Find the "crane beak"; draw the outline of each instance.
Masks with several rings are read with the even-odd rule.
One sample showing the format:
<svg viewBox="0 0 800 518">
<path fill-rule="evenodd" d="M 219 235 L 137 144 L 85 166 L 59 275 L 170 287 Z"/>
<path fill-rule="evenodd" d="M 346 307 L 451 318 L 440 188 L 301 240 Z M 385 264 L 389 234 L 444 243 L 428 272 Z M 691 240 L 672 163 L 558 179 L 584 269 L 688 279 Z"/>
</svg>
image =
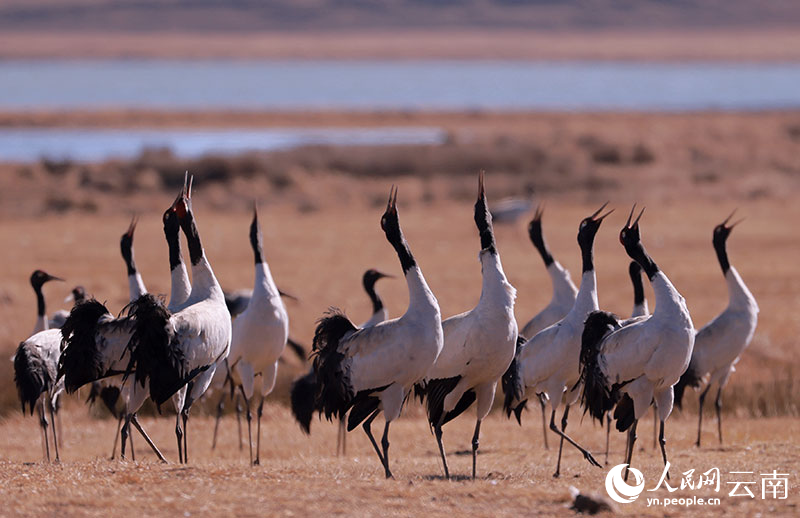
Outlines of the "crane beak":
<svg viewBox="0 0 800 518">
<path fill-rule="evenodd" d="M 541 221 L 543 214 L 545 206 L 545 203 L 540 203 L 542 204 L 538 205 L 535 211 L 533 221 Z"/>
<path fill-rule="evenodd" d="M 132 218 L 131 222 L 126 232 L 126 234 L 129 238 L 133 238 L 134 233 L 136 226 L 138 222 L 138 217 L 135 213 Z"/>
<path fill-rule="evenodd" d="M 485 194 L 484 177 L 485 175 L 484 170 L 481 170 L 479 174 L 479 187 L 478 200 L 481 200 L 485 198 Z"/>
<path fill-rule="evenodd" d="M 641 211 L 633 223 L 632 228 L 637 227 L 638 225 L 638 223 L 644 212 L 646 207 L 643 207 Z"/>
<path fill-rule="evenodd" d="M 396 213 L 396 203 L 398 187 L 394 185 L 392 185 L 386 211 L 388 213 Z"/>
<path fill-rule="evenodd" d="M 590 216 L 591 219 L 595 219 L 602 210 L 607 206 L 609 202 L 607 201 L 594 213 Z"/>
<path fill-rule="evenodd" d="M 286 298 L 292 300 L 296 302 L 299 302 L 299 298 L 287 292 L 285 292 L 279 289 L 279 295 L 284 298 Z"/>
</svg>

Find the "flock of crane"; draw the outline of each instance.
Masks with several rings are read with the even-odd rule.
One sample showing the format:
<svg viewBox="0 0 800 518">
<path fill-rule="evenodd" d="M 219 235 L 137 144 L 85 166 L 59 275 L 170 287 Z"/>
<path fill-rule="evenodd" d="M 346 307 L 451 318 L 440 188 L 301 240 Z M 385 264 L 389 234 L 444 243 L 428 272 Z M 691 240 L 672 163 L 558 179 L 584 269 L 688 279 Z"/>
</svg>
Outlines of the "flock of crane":
<svg viewBox="0 0 800 518">
<path fill-rule="evenodd" d="M 609 429 L 613 418 L 620 432 L 628 431 L 625 463 L 630 466 L 638 422 L 653 405 L 663 461 L 667 462 L 664 425 L 675 404 L 680 405 L 686 386 L 701 387 L 697 445 L 701 439 L 702 407 L 706 394 L 715 386 L 719 438 L 722 442 L 721 393 L 756 328 L 758 305 L 728 258 L 725 243 L 735 224 L 730 216 L 713 229 L 713 243 L 729 292 L 728 308 L 701 329 L 696 331 L 683 297 L 643 247 L 639 225 L 644 209 L 634 218 L 635 204 L 618 238 L 632 261 L 629 270 L 634 289 L 634 311 L 629 319 L 600 310 L 593 259 L 593 242 L 602 222 L 613 210 L 603 213 L 605 205 L 579 223 L 577 238 L 583 263 L 579 290 L 575 287 L 568 271 L 553 258 L 542 235 L 542 211 L 538 209 L 528 228 L 530 239 L 540 253 L 552 281 L 553 300 L 519 330 L 514 313 L 516 291 L 506 278 L 498 252 L 481 172 L 473 217 L 480 237 L 481 295 L 474 309 L 443 320 L 437 303 L 400 227 L 394 187 L 380 224 L 398 257 L 409 291 L 409 306 L 403 315 L 390 321 L 374 284 L 387 275 L 370 269 L 364 276 L 364 287 L 373 302 L 373 316 L 359 327 L 338 309 L 332 309 L 318 321 L 313 340 L 313 368 L 292 385 L 292 411 L 307 434 L 315 413 L 340 422 L 337 450 L 345 448 L 345 432 L 362 425 L 388 477 L 392 476 L 389 458 L 389 428 L 413 393 L 422 401 L 441 456 L 445 477 L 450 477 L 443 439 L 443 426 L 475 404 L 477 417 L 472 442 L 472 478 L 476 476 L 481 423 L 492 408 L 498 381 L 504 392 L 504 411 L 520 420 L 528 399 L 535 398 L 541 405 L 545 446 L 547 442 L 546 409 L 550 407 L 549 428 L 560 440 L 555 477 L 560 474 L 564 441 L 577 448 L 591 465 L 601 466 L 593 455 L 565 432 L 571 407 L 578 404 Z M 131 423 L 161 460 L 167 461 L 137 420 L 136 412 L 149 397 L 159 407 L 171 399 L 177 414 L 175 428 L 180 462 L 188 462 L 187 424 L 192 404 L 204 394 L 214 379 L 224 394 L 244 400 L 252 465 L 260 462 L 261 419 L 264 399 L 274 388 L 279 358 L 289 340 L 287 312 L 264 256 L 257 209 L 249 229 L 254 256 L 255 278 L 253 291 L 227 300 L 206 257 L 192 210 L 191 179 L 162 217 L 171 273 L 171 292 L 168 302 L 148 293 L 133 257 L 134 220 L 120 242 L 129 277 L 130 303 L 118 317 L 80 288 L 73 290 L 74 308 L 48 321 L 41 285 L 57 278 L 38 270 L 30 278 L 39 303 L 34 334 L 20 344 L 14 356 L 15 380 L 24 411 L 38 409 L 46 455 L 50 459 L 48 424 L 52 420 L 52 444 L 59 459 L 55 413 L 59 395 L 91 384 L 90 400 L 100 397 L 118 419 L 121 458 L 132 444 Z M 644 272 L 655 293 L 655 311 L 649 313 L 640 273 Z M 381 412 L 386 420 L 380 444 L 372 434 L 371 424 Z M 256 445 L 253 453 L 251 404 L 258 394 Z M 191 280 L 181 251 L 180 232 L 185 235 L 190 259 Z M 563 407 L 560 428 L 556 423 L 557 411 Z"/>
</svg>

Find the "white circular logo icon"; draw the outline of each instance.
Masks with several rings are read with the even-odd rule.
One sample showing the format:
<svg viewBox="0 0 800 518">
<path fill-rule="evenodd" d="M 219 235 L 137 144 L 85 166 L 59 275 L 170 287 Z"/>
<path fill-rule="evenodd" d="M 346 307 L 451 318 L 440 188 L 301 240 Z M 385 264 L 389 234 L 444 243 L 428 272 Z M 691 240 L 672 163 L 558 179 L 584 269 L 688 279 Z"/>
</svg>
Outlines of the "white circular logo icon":
<svg viewBox="0 0 800 518">
<path fill-rule="evenodd" d="M 640 471 L 632 467 L 628 468 L 635 481 L 635 485 L 630 485 L 623 480 L 623 473 L 628 464 L 621 464 L 612 468 L 607 475 L 605 482 L 606 490 L 610 498 L 619 503 L 631 503 L 637 499 L 644 489 L 644 477 Z"/>
</svg>

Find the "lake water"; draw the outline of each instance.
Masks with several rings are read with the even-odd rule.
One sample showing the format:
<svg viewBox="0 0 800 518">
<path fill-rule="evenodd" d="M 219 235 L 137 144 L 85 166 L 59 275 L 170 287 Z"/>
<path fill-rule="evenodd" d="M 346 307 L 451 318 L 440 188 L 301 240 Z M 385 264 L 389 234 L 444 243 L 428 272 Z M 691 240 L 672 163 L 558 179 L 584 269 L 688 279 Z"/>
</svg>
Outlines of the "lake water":
<svg viewBox="0 0 800 518">
<path fill-rule="evenodd" d="M 43 128 L 14 128 L 0 129 L 0 161 L 23 162 L 35 161 L 42 157 L 83 161 L 95 161 L 111 158 L 133 158 L 146 148 L 169 148 L 177 157 L 192 158 L 209 153 L 229 154 L 254 150 L 265 151 L 311 145 L 343 146 L 348 145 L 385 145 L 442 144 L 447 136 L 443 130 L 432 128 L 383 128 L 292 128 L 224 130 L 122 130 Z"/>
<path fill-rule="evenodd" d="M 642 110 L 646 111 L 800 109 L 800 64 L 704 63 L 679 64 L 657 63 L 484 61 L 254 61 L 184 60 L 0 61 L 0 110 L 95 109 L 107 108 L 192 110 L 199 109 L 276 110 L 330 109 L 335 110 Z M 42 156 L 86 160 L 134 156 L 146 147 L 169 147 L 180 157 L 194 157 L 209 152 L 230 153 L 253 149 L 270 150 L 312 144 L 332 145 L 437 144 L 446 137 L 436 128 L 226 130 L 222 131 L 187 131 L 32 129 L 8 128 L 0 131 L 0 160 L 31 161 Z"/>
<path fill-rule="evenodd" d="M 665 111 L 711 109 L 767 109 L 800 107 L 800 63 L 757 64 L 749 63 L 665 63 L 470 61 L 260 61 L 182 60 L 0 61 L 0 109 L 95 109 L 107 107 L 190 109 L 326 109 L 371 110 L 376 109 L 509 110 L 528 109 L 551 110 L 646 110 Z"/>
</svg>

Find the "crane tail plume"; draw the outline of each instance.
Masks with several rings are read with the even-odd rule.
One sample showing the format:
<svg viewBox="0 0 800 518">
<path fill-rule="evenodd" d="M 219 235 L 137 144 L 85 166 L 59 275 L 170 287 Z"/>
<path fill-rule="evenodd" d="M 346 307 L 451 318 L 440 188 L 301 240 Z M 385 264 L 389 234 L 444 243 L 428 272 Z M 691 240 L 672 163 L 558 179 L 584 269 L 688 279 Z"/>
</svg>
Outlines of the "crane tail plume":
<svg viewBox="0 0 800 518">
<path fill-rule="evenodd" d="M 36 355 L 32 348 L 28 347 L 26 342 L 21 342 L 14 357 L 14 379 L 22 406 L 23 415 L 26 411 L 28 405 L 31 415 L 33 415 L 35 405 L 41 394 L 46 391 L 52 380 L 44 361 L 40 356 Z"/>
<path fill-rule="evenodd" d="M 73 393 L 85 384 L 98 380 L 104 376 L 102 343 L 98 343 L 96 338 L 102 319 L 111 322 L 114 318 L 104 304 L 92 298 L 73 307 L 67 319 L 61 329 L 63 339 L 62 352 L 59 363 L 58 378 L 64 376 L 65 388 L 68 393 Z"/>
<path fill-rule="evenodd" d="M 349 409 L 352 404 L 352 396 L 348 385 L 349 381 L 344 370 L 345 355 L 338 350 L 340 342 L 345 336 L 357 330 L 356 326 L 338 309 L 332 308 L 318 323 L 312 345 L 313 368 L 317 381 L 317 390 L 315 396 L 315 408 L 329 420 L 333 417 L 341 418 Z"/>
<path fill-rule="evenodd" d="M 312 369 L 310 372 L 294 381 L 291 387 L 290 394 L 291 410 L 293 415 L 303 431 L 307 434 L 310 434 L 311 419 L 315 410 L 319 410 L 315 407 L 315 398 L 317 390 L 317 382 L 315 374 Z"/>
<path fill-rule="evenodd" d="M 620 327 L 619 321 L 614 314 L 603 311 L 593 311 L 586 319 L 582 335 L 580 360 L 581 370 L 581 380 L 583 384 L 581 403 L 585 411 L 589 412 L 592 417 L 602 423 L 605 414 L 614 407 L 619 397 L 615 390 L 609 387 L 608 381 L 599 364 L 599 357 L 603 340 L 608 334 Z"/>
</svg>

